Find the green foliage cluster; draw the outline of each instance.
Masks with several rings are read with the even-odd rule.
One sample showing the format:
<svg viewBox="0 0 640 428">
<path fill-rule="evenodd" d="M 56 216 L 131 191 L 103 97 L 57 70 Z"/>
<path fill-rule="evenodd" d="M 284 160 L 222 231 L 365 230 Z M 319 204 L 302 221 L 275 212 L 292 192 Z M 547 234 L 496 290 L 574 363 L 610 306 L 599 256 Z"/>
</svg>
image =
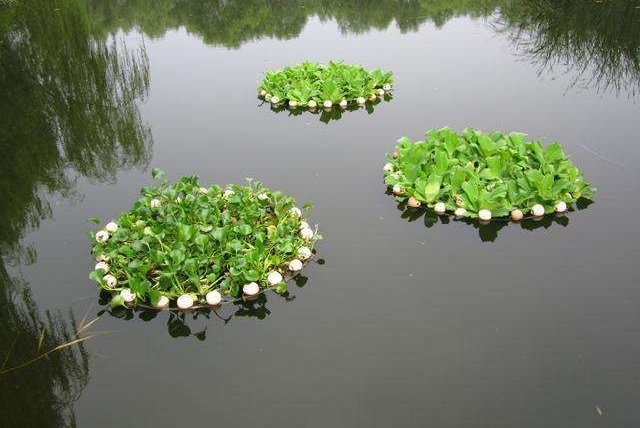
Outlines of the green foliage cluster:
<svg viewBox="0 0 640 428">
<path fill-rule="evenodd" d="M 183 177 L 176 183 L 169 182 L 160 170 L 154 169 L 154 178 L 162 181 L 159 186 L 144 187 L 141 191 L 142 197 L 136 201 L 131 211 L 125 212 L 116 220 L 117 230 L 109 232 L 108 225 L 100 233 L 109 233 L 108 239 L 102 243 L 96 232 L 89 232 L 89 237 L 94 244 L 92 253 L 98 261 L 105 260 L 108 269 L 100 268 L 91 272 L 90 278 L 96 281 L 101 289 L 114 293 L 127 289 L 135 295 L 135 304 L 156 306 L 162 296 L 173 299 L 188 293 L 195 303 L 203 302 L 205 294 L 216 289 L 223 295 L 239 297 L 246 283 L 257 282 L 261 290 L 268 288 L 267 278 L 270 271 L 278 271 L 286 275 L 290 261 L 309 258 L 300 256 L 300 248 L 307 247 L 309 256 L 315 241 L 321 238 L 306 225 L 292 197 L 265 188 L 258 182 L 251 181 L 247 186 L 231 185 L 225 188 L 215 185 L 208 188 L 201 187 L 196 176 Z M 280 294 L 286 291 L 286 281 L 273 285 Z M 109 284 L 107 274 L 116 278 L 117 284 Z M 303 208 L 308 211 L 311 207 L 307 205 Z M 309 235 L 303 234 L 305 227 Z"/>
<path fill-rule="evenodd" d="M 488 134 L 467 127 L 460 135 L 447 127 L 427 132 L 425 141 L 412 142 L 404 136 L 397 143 L 396 152 L 389 156 L 390 163 L 385 166 L 385 183 L 400 191 L 399 201 L 412 197 L 432 208 L 439 202 L 444 203 L 447 211 L 465 208 L 464 216 L 477 217 L 480 210 L 489 210 L 493 217 L 504 217 L 517 208 L 526 213 L 536 204 L 544 205 L 545 213 L 553 212 L 556 204 L 562 201 L 568 205 L 582 198 L 590 199 L 596 190 L 583 180 L 582 174 L 565 155 L 561 146 L 555 142 L 545 147 L 538 141 L 525 141 L 525 135 L 521 133 L 505 134 L 499 131 Z"/>
<path fill-rule="evenodd" d="M 309 106 L 309 102 L 313 100 L 312 105 L 323 106 L 325 102 L 329 101 L 333 104 L 346 100 L 348 102 L 355 101 L 360 97 L 367 99 L 374 99 L 378 96 L 382 96 L 391 89 L 391 85 L 393 81 L 391 72 L 384 72 L 378 69 L 368 70 L 360 66 L 351 65 L 339 62 L 330 62 L 326 65 L 309 62 L 306 62 L 279 70 L 265 72 L 265 78 L 258 88 L 260 95 L 273 104 L 285 103 L 293 101 L 295 106 Z"/>
</svg>

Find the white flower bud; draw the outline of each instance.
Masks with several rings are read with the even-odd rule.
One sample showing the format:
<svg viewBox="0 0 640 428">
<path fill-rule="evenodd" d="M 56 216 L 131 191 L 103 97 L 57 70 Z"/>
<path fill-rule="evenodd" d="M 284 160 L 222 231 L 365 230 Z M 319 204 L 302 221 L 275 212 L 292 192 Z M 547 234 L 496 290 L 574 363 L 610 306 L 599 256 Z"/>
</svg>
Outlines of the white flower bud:
<svg viewBox="0 0 640 428">
<path fill-rule="evenodd" d="M 136 297 L 136 294 L 131 292 L 130 288 L 125 288 L 120 291 L 120 297 L 121 295 L 126 303 L 130 303 L 134 301 Z"/>
<path fill-rule="evenodd" d="M 208 292 L 205 297 L 208 305 L 215 306 L 220 304 L 222 300 L 222 297 L 219 291 L 215 290 Z"/>
<path fill-rule="evenodd" d="M 314 100 L 309 100 L 307 104 L 309 108 L 313 108 L 312 109 L 317 107 L 317 102 Z"/>
<path fill-rule="evenodd" d="M 191 295 L 187 294 L 184 294 L 177 298 L 177 305 L 179 309 L 187 309 L 192 307 L 194 303 L 194 301 Z"/>
<path fill-rule="evenodd" d="M 323 106 L 326 108 L 331 108 L 333 104 L 331 100 L 326 100 L 323 102 Z"/>
<path fill-rule="evenodd" d="M 155 306 L 156 308 L 161 309 L 167 308 L 169 305 L 170 301 L 168 297 L 163 295 L 164 296 L 161 296 Z"/>
<path fill-rule="evenodd" d="M 295 100 L 290 100 L 288 104 L 290 108 L 296 108 L 298 106 L 298 102 Z"/>
<path fill-rule="evenodd" d="M 309 228 L 305 228 L 300 230 L 300 236 L 305 240 L 310 240 L 313 238 L 314 234 L 313 230 Z"/>
<path fill-rule="evenodd" d="M 268 199 L 268 195 L 264 193 L 261 193 L 257 195 L 257 198 L 262 201 L 266 200 Z"/>
<path fill-rule="evenodd" d="M 110 222 L 106 224 L 105 228 L 107 232 L 111 233 L 115 233 L 118 229 L 118 225 L 114 222 Z"/>
<path fill-rule="evenodd" d="M 159 207 L 161 203 L 160 200 L 153 198 L 150 202 L 150 207 L 153 208 L 157 208 Z"/>
<path fill-rule="evenodd" d="M 399 196 L 403 195 L 404 191 L 403 193 L 402 187 L 398 184 L 395 184 L 392 189 L 393 193 L 398 196 Z"/>
<path fill-rule="evenodd" d="M 273 104 L 277 104 L 281 101 L 280 100 L 278 96 L 272 96 L 271 99 L 271 103 Z"/>
<path fill-rule="evenodd" d="M 394 169 L 394 165 L 391 163 L 386 163 L 383 167 L 383 171 L 388 172 L 392 172 Z"/>
<path fill-rule="evenodd" d="M 555 212 L 561 213 L 566 211 L 567 209 L 567 205 L 565 202 L 561 201 L 560 201 L 556 203 L 554 207 Z"/>
<path fill-rule="evenodd" d="M 342 109 L 346 109 L 348 105 L 348 104 L 347 100 L 344 99 L 340 101 L 339 105 Z"/>
<path fill-rule="evenodd" d="M 112 275 L 106 275 L 103 277 L 103 281 L 111 288 L 115 287 L 117 284 L 117 279 Z"/>
<path fill-rule="evenodd" d="M 258 294 L 259 292 L 259 285 L 254 282 L 250 282 L 252 283 L 245 284 L 243 287 L 243 293 L 248 296 L 254 296 Z"/>
<path fill-rule="evenodd" d="M 294 217 L 298 218 L 302 216 L 302 211 L 297 207 L 292 207 L 289 212 Z"/>
<path fill-rule="evenodd" d="M 109 265 L 105 262 L 99 262 L 95 265 L 94 270 L 103 270 L 105 274 L 108 272 L 109 272 Z"/>
<path fill-rule="evenodd" d="M 434 210 L 437 214 L 441 214 L 445 213 L 446 209 L 446 207 L 444 203 L 443 202 L 439 202 L 434 205 Z"/>
<path fill-rule="evenodd" d="M 536 217 L 539 217 L 544 215 L 545 214 L 545 210 L 543 206 L 540 204 L 535 204 L 531 209 L 532 214 Z"/>
<path fill-rule="evenodd" d="M 365 98 L 361 96 L 362 97 L 357 97 L 356 102 L 360 105 L 365 104 L 366 100 Z"/>
<path fill-rule="evenodd" d="M 303 264 L 301 260 L 295 259 L 288 264 L 289 271 L 295 272 L 299 271 L 303 268 Z"/>
<path fill-rule="evenodd" d="M 465 215 L 467 211 L 465 208 L 459 207 L 454 211 L 454 213 L 457 217 L 461 217 Z"/>
<path fill-rule="evenodd" d="M 297 252 L 298 257 L 303 260 L 308 260 L 312 255 L 312 250 L 307 247 L 303 247 L 300 247 Z"/>
<path fill-rule="evenodd" d="M 414 197 L 410 197 L 407 202 L 407 205 L 411 208 L 416 208 L 420 207 L 421 203 L 419 200 Z"/>
<path fill-rule="evenodd" d="M 479 220 L 488 221 L 492 218 L 492 215 L 490 211 L 486 209 L 481 209 L 478 213 Z"/>
<path fill-rule="evenodd" d="M 109 238 L 110 234 L 106 231 L 101 230 L 96 233 L 95 238 L 98 243 L 102 243 L 107 241 Z"/>
<path fill-rule="evenodd" d="M 518 209 L 514 209 L 511 213 L 511 219 L 514 221 L 521 221 L 524 215 L 522 211 Z"/>
<path fill-rule="evenodd" d="M 283 282 L 283 278 L 281 274 L 279 272 L 275 271 L 271 271 L 268 275 L 267 279 L 268 283 L 270 286 L 274 286 Z"/>
<path fill-rule="evenodd" d="M 391 89 L 391 85 L 389 84 L 384 84 L 382 88 L 385 91 L 390 91 Z"/>
</svg>

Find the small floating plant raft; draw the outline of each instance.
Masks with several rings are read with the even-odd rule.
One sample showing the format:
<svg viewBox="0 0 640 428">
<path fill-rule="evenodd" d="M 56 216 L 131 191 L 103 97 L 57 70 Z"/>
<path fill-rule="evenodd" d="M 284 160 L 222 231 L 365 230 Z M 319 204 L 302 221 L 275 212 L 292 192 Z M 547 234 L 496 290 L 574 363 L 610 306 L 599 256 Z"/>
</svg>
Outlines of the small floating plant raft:
<svg viewBox="0 0 640 428">
<path fill-rule="evenodd" d="M 246 186 L 235 185 L 202 187 L 195 176 L 185 177 L 174 184 L 163 178 L 162 171 L 155 169 L 152 176 L 162 181 L 159 186 L 144 187 L 141 191 L 142 197 L 136 201 L 132 209 L 96 232 L 88 232 L 93 245 L 92 253 L 97 263 L 89 277 L 98 283 L 99 288 L 113 294 L 111 306 L 128 305 L 150 306 L 160 309 L 176 306 L 180 309 L 206 305 L 213 306 L 221 304 L 225 298 L 237 298 L 241 296 L 254 296 L 269 288 L 283 294 L 286 290 L 286 277 L 297 275 L 312 256 L 314 242 L 322 237 L 303 219 L 303 210 L 297 207 L 293 198 L 265 188 L 258 182 L 251 182 Z"/>
<path fill-rule="evenodd" d="M 363 105 L 367 102 L 382 98 L 392 90 L 392 73 L 379 70 L 367 70 L 360 66 L 351 65 L 339 62 L 330 62 L 326 65 L 308 62 L 278 70 L 265 72 L 265 78 L 258 88 L 259 96 L 274 106 L 284 105 L 292 109 L 299 108 L 315 109 L 316 107 L 331 108 L 335 106 L 345 109 L 351 104 Z"/>
<path fill-rule="evenodd" d="M 452 212 L 459 217 L 474 217 L 485 221 L 495 217 L 510 217 L 517 221 L 529 212 L 536 218 L 552 212 L 564 212 L 580 198 L 591 199 L 596 190 L 585 181 L 581 173 L 565 155 L 561 146 L 555 142 L 545 147 L 538 141 L 525 141 L 525 134 L 494 132 L 489 135 L 473 129 L 465 129 L 460 135 L 448 128 L 427 131 L 425 141 L 411 142 L 406 136 L 399 140 L 395 151 L 384 166 L 385 182 L 400 201 L 406 201 L 408 207 L 415 208 L 425 205 L 439 214 Z"/>
</svg>

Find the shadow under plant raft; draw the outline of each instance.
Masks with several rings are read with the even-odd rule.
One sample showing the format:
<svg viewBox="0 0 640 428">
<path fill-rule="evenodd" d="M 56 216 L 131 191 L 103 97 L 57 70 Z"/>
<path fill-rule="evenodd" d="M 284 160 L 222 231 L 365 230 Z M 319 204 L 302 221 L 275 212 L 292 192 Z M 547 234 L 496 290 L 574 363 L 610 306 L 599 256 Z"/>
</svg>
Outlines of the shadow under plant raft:
<svg viewBox="0 0 640 428">
<path fill-rule="evenodd" d="M 565 213 L 572 204 L 582 199 L 590 200 L 596 191 L 583 178 L 581 173 L 565 155 L 561 146 L 555 142 L 545 147 L 538 141 L 525 141 L 525 135 L 520 133 L 505 134 L 501 132 L 486 134 L 474 129 L 466 129 L 459 135 L 447 127 L 427 132 L 425 141 L 411 142 L 406 136 L 400 139 L 394 152 L 384 167 L 385 181 L 399 202 L 405 202 L 408 208 L 428 207 L 438 214 L 452 213 L 459 218 L 477 218 L 482 221 L 510 216 L 516 222 L 529 213 L 534 217 L 540 217 L 553 212 Z"/>
<path fill-rule="evenodd" d="M 390 100 L 393 80 L 391 72 L 384 72 L 378 69 L 368 70 L 360 66 L 351 65 L 340 62 L 330 62 L 326 65 L 308 62 L 304 62 L 295 66 L 287 67 L 281 70 L 269 71 L 265 73 L 265 78 L 258 88 L 258 96 L 271 104 L 274 109 L 288 108 L 294 111 L 325 109 L 355 110 L 359 107 L 366 106 L 380 99 Z"/>
<path fill-rule="evenodd" d="M 132 208 L 97 232 L 88 232 L 93 245 L 92 253 L 97 262 L 89 277 L 96 281 L 100 289 L 112 294 L 111 307 L 126 305 L 140 307 L 191 309 L 204 306 L 215 307 L 241 296 L 253 297 L 270 288 L 279 293 L 286 293 L 287 278 L 297 275 L 313 255 L 313 244 L 322 237 L 304 220 L 302 210 L 295 205 L 295 200 L 279 192 L 266 189 L 258 182 L 251 182 L 246 186 L 239 185 L 202 187 L 195 176 L 184 177 L 175 183 L 165 180 L 162 171 L 156 169 L 153 173 L 155 179 L 161 180 L 160 185 L 142 188 L 141 197 Z M 307 211 L 311 208 L 307 204 L 303 209 Z"/>
</svg>

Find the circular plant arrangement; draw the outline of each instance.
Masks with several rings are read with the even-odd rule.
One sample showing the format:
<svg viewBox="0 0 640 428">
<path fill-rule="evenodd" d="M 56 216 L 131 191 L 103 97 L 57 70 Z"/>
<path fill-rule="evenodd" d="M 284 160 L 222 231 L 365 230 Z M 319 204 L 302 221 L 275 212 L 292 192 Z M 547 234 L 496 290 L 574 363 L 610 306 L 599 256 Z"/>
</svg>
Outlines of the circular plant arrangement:
<svg viewBox="0 0 640 428">
<path fill-rule="evenodd" d="M 295 276 L 313 256 L 313 244 L 322 237 L 304 219 L 303 212 L 310 209 L 309 205 L 298 209 L 293 198 L 265 188 L 258 182 L 251 182 L 246 186 L 237 185 L 201 187 L 196 176 L 185 177 L 174 183 L 165 179 L 162 171 L 155 169 L 152 177 L 161 181 L 158 186 L 144 187 L 133 208 L 96 232 L 88 232 L 93 245 L 92 254 L 97 262 L 89 277 L 96 281 L 100 289 L 112 294 L 111 305 L 147 306 L 159 309 L 174 307 L 185 309 L 206 305 L 217 306 L 226 300 L 246 296 L 255 296 L 269 288 L 283 294 L 286 290 L 286 278 Z M 99 219 L 91 219 L 99 224 Z"/>
<path fill-rule="evenodd" d="M 585 181 L 581 173 L 566 156 L 561 146 L 555 142 L 545 147 L 538 141 L 525 141 L 525 134 L 494 132 L 489 135 L 473 129 L 465 129 L 460 135 L 446 127 L 441 129 L 427 131 L 425 141 L 412 142 L 406 137 L 401 138 L 384 168 L 385 182 L 399 201 L 405 202 L 409 208 L 417 208 L 424 205 L 440 214 L 451 212 L 458 217 L 469 217 L 487 221 L 492 218 L 509 216 L 517 222 L 529 213 L 537 218 L 553 212 L 564 213 L 575 202 L 582 198 L 591 199 L 596 190 Z"/>
<path fill-rule="evenodd" d="M 258 93 L 259 97 L 270 103 L 274 108 L 285 107 L 292 109 L 300 109 L 307 108 L 311 110 L 318 108 L 330 109 L 336 107 L 343 109 L 360 106 L 390 96 L 393 81 L 391 72 L 384 72 L 378 69 L 368 70 L 360 66 L 351 65 L 340 62 L 330 62 L 326 65 L 308 62 L 304 62 L 295 66 L 287 67 L 281 70 L 266 71 L 264 81 L 258 86 Z"/>
</svg>

